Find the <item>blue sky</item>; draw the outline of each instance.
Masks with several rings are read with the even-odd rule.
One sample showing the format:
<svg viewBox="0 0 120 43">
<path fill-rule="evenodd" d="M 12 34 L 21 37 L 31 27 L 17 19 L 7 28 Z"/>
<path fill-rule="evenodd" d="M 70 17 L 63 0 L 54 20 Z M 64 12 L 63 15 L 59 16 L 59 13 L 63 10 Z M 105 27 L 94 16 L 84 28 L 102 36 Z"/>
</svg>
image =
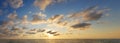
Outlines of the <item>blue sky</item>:
<svg viewBox="0 0 120 43">
<path fill-rule="evenodd" d="M 73 0 L 75 1 L 71 0 L 66 1 L 68 2 L 57 3 L 52 5 L 50 5 L 46 8 L 44 13 L 46 13 L 48 15 L 61 14 L 62 13 L 63 14 L 67 14 L 71 12 L 76 12 L 89 7 L 92 6 L 97 5 L 101 7 L 106 7 L 112 9 L 112 11 L 110 12 L 119 13 L 119 6 L 120 8 L 119 4 L 119 0 L 113 0 L 115 1 L 111 0 L 107 1 L 109 0 Z M 32 13 L 39 12 L 40 12 L 40 9 L 37 7 L 33 5 L 34 1 L 35 0 L 28 0 L 30 1 L 23 0 L 24 5 L 21 7 L 17 9 L 11 8 L 9 4 L 8 6 L 4 8 L 2 4 L 6 1 L 5 0 L 1 0 L 0 2 L 2 2 L 0 4 L 1 10 L 6 11 L 4 10 L 8 10 L 7 13 L 8 14 L 2 14 L 2 17 L 7 15 L 12 12 L 16 11 L 18 14 L 19 15 L 21 16 L 25 14 L 28 14 L 29 11 L 32 11 Z"/>
</svg>

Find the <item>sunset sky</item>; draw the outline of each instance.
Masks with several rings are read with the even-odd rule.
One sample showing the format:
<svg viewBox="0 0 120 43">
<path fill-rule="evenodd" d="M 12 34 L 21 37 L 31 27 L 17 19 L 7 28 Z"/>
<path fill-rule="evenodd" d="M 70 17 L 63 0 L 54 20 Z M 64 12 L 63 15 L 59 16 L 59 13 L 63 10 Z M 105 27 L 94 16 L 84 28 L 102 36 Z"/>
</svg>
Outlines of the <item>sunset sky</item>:
<svg viewBox="0 0 120 43">
<path fill-rule="evenodd" d="M 120 8 L 119 3 L 120 5 L 120 0 L 0 0 L 0 38 L 7 39 L 7 38 L 18 39 L 52 39 L 86 39 L 103 39 L 105 38 L 110 39 L 110 38 L 119 39 L 120 37 Z"/>
</svg>

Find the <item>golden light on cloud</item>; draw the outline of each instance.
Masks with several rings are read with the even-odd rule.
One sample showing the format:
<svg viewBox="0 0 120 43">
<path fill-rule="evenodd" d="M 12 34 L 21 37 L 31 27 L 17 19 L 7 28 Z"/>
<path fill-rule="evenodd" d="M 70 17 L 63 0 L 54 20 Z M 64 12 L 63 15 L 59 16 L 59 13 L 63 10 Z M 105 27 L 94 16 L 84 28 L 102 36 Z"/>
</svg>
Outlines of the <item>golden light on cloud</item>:
<svg viewBox="0 0 120 43">
<path fill-rule="evenodd" d="M 90 26 L 94 24 L 91 23 L 91 21 L 96 21 L 100 19 L 105 12 L 106 14 L 105 10 L 106 12 L 106 9 L 98 10 L 100 8 L 95 8 L 99 6 L 97 6 L 93 6 L 80 12 L 73 13 L 68 15 L 61 14 L 52 16 L 52 17 L 47 18 L 47 15 L 42 13 L 42 12 L 36 14 L 31 17 L 33 18 L 29 20 L 28 17 L 29 19 L 28 15 L 24 15 L 22 19 L 21 18 L 17 18 L 17 14 L 16 13 L 12 13 L 10 14 L 15 16 L 7 16 L 11 19 L 9 20 L 15 22 L 11 25 L 12 24 L 8 22 L 4 24 L 4 27 L 1 27 L 4 29 L 0 29 L 3 31 L 10 30 L 12 31 L 2 32 L 0 32 L 6 35 L 7 37 L 11 37 L 9 35 L 15 36 L 19 36 L 25 38 L 23 37 L 30 38 L 47 38 L 52 39 L 61 37 L 62 38 L 69 38 L 66 36 L 70 36 L 70 35 L 72 36 L 74 32 L 71 31 L 69 35 L 67 35 L 63 34 L 69 31 L 69 30 L 78 31 L 82 30 L 86 30 L 92 27 Z M 76 32 L 76 34 L 79 34 L 79 32 Z M 80 36 L 78 35 L 74 35 L 75 36 Z M 14 33 L 14 34 L 12 33 L 13 31 Z M 49 4 L 52 2 L 48 3 Z M 45 9 L 44 7 L 43 10 Z M 45 1 L 47 0 L 43 0 Z M 22 29 L 22 33 L 21 31 Z M 16 20 L 18 21 L 15 21 Z M 11 29 L 8 29 L 9 28 Z M 62 37 L 63 36 L 65 37 Z"/>
</svg>

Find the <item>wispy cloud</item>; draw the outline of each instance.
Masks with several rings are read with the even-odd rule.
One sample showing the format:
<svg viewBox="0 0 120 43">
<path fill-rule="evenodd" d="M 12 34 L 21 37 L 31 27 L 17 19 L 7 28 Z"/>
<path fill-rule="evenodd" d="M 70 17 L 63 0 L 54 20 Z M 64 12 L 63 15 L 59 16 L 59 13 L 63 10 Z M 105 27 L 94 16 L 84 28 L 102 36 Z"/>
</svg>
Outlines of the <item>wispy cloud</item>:
<svg viewBox="0 0 120 43">
<path fill-rule="evenodd" d="M 10 19 L 13 20 L 17 19 L 17 13 L 15 12 L 11 13 L 8 15 L 9 20 Z"/>
<path fill-rule="evenodd" d="M 23 0 L 7 0 L 7 1 L 11 7 L 16 9 L 22 6 L 23 6 Z"/>
<path fill-rule="evenodd" d="M 52 22 L 58 22 L 63 19 L 63 15 L 57 15 L 53 16 L 46 21 L 50 22 L 54 23 Z"/>
<path fill-rule="evenodd" d="M 88 8 L 83 11 L 75 13 L 72 14 L 67 17 L 74 18 L 78 18 L 82 17 L 82 20 L 87 21 L 97 20 L 101 18 L 104 13 L 108 10 L 110 9 L 99 9 L 98 6 L 93 6 L 89 8 Z"/>
</svg>

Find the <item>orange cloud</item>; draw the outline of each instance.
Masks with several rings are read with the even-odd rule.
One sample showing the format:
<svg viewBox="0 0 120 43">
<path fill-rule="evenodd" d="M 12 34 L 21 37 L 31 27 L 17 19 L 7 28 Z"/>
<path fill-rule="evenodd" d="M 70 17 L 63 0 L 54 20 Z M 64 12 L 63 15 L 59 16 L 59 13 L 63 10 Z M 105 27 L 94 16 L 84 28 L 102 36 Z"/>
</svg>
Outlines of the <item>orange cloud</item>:
<svg viewBox="0 0 120 43">
<path fill-rule="evenodd" d="M 40 7 L 42 9 L 40 10 L 45 10 L 45 9 L 48 5 L 52 4 L 52 0 L 35 0 L 34 5 Z"/>
<path fill-rule="evenodd" d="M 40 8 L 40 10 L 43 10 L 44 11 L 48 5 L 49 6 L 51 4 L 63 2 L 66 0 L 35 0 L 34 5 Z"/>
</svg>

